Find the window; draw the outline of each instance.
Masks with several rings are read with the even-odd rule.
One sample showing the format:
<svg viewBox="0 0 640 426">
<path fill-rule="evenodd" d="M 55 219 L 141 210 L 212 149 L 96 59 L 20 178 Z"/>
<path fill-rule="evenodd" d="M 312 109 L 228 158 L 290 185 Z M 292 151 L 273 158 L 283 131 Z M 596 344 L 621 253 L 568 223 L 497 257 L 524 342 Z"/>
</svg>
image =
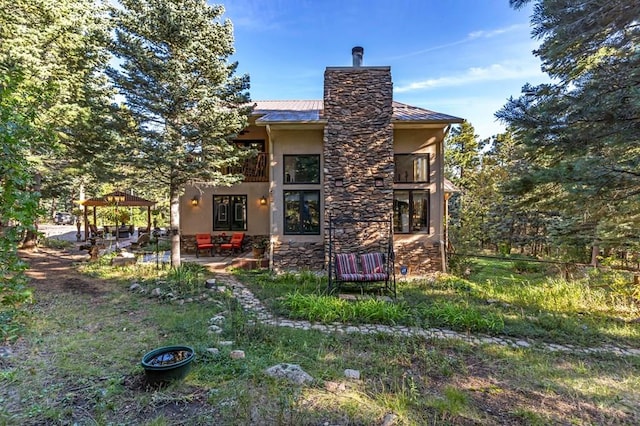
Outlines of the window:
<svg viewBox="0 0 640 426">
<path fill-rule="evenodd" d="M 394 232 L 401 233 L 429 233 L 429 190 L 396 190 L 394 193 Z"/>
<path fill-rule="evenodd" d="M 284 184 L 303 183 L 320 183 L 320 155 L 284 155 L 283 163 L 284 165 Z"/>
<path fill-rule="evenodd" d="M 247 195 L 222 195 L 213 197 L 213 209 L 214 214 L 213 227 L 214 230 L 229 230 L 238 231 L 247 229 Z"/>
<path fill-rule="evenodd" d="M 428 152 L 425 154 L 402 154 L 394 155 L 395 169 L 395 182 L 398 183 L 406 182 L 419 183 L 428 183 L 430 169 L 429 164 L 430 160 Z"/>
<path fill-rule="evenodd" d="M 320 234 L 320 191 L 284 191 L 284 210 L 285 214 L 284 221 L 284 234 Z"/>
</svg>

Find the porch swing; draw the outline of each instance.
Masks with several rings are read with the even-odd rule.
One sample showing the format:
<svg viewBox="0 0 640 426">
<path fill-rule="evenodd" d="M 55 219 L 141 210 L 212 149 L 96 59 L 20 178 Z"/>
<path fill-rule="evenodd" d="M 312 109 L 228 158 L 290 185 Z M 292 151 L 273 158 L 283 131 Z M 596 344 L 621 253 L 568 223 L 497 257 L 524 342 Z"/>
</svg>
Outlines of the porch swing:
<svg viewBox="0 0 640 426">
<path fill-rule="evenodd" d="M 334 217 L 329 214 L 328 251 L 328 290 L 330 294 L 339 290 L 343 285 L 348 283 L 358 285 L 362 293 L 366 288 L 375 288 L 376 284 L 380 285 L 384 291 L 396 297 L 395 258 L 393 244 L 393 226 L 392 219 L 360 219 L 352 217 Z M 336 238 L 337 234 L 348 235 L 346 230 L 350 226 L 352 233 L 359 232 L 359 238 L 346 242 L 344 236 L 340 241 Z M 386 238 L 373 238 L 371 229 L 373 227 L 379 228 L 379 233 L 386 234 Z"/>
</svg>

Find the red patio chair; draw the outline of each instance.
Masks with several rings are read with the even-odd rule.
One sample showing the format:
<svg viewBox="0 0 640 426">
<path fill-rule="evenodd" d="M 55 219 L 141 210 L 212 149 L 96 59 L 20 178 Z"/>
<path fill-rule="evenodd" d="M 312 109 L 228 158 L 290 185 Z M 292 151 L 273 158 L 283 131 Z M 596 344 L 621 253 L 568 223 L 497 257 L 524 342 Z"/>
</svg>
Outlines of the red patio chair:
<svg viewBox="0 0 640 426">
<path fill-rule="evenodd" d="M 229 242 L 220 244 L 220 250 L 229 250 L 234 253 L 235 252 L 241 252 L 245 234 L 243 233 L 233 233 Z"/>
<path fill-rule="evenodd" d="M 214 245 L 212 242 L 210 234 L 196 234 L 196 257 L 199 257 L 200 250 L 204 250 L 209 249 L 211 257 L 213 255 L 213 251 Z"/>
</svg>

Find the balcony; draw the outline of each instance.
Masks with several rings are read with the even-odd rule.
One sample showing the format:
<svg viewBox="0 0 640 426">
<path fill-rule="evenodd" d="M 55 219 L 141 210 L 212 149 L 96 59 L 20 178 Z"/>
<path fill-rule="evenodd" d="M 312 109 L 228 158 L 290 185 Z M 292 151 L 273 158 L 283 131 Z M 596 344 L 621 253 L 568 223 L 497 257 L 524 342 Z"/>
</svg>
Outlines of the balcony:
<svg viewBox="0 0 640 426">
<path fill-rule="evenodd" d="M 267 164 L 268 157 L 268 153 L 262 152 L 247 160 L 240 166 L 229 168 L 228 173 L 240 173 L 244 175 L 244 182 L 268 182 L 269 180 Z"/>
</svg>

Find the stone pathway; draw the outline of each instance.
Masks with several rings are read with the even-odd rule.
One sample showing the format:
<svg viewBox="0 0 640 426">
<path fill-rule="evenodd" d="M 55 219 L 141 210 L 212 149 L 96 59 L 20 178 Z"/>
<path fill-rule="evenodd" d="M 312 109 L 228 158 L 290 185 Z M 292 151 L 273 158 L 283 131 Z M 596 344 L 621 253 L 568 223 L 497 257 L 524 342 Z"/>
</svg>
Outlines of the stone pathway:
<svg viewBox="0 0 640 426">
<path fill-rule="evenodd" d="M 294 328 L 304 330 L 316 330 L 326 333 L 335 333 L 386 334 L 404 336 L 417 336 L 434 339 L 457 339 L 473 345 L 488 344 L 494 344 L 518 348 L 540 349 L 552 352 L 567 352 L 581 354 L 609 353 L 621 356 L 640 356 L 640 349 L 607 345 L 597 347 L 587 348 L 566 344 L 546 343 L 508 337 L 499 337 L 479 334 L 471 335 L 440 328 L 434 328 L 424 329 L 416 327 L 373 324 L 350 325 L 341 323 L 323 324 L 316 324 L 302 320 L 292 320 L 275 316 L 270 313 L 253 293 L 231 275 L 219 273 L 216 277 L 218 285 L 223 285 L 229 288 L 247 312 L 253 312 L 256 316 L 256 320 L 269 325 Z"/>
</svg>

